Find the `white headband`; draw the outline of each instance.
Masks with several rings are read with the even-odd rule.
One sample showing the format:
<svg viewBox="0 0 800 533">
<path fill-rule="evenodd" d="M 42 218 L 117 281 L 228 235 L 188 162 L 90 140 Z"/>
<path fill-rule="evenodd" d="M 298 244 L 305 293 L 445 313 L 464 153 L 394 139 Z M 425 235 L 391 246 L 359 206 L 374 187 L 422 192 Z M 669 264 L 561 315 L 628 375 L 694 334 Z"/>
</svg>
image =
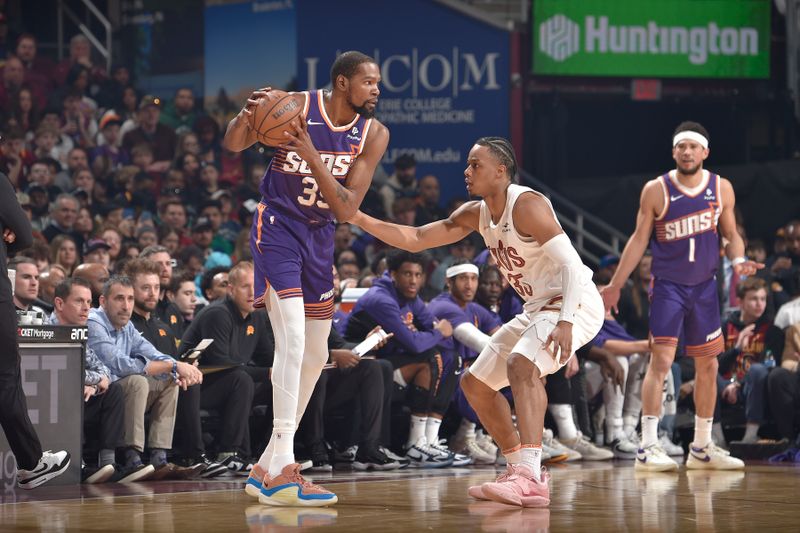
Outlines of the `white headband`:
<svg viewBox="0 0 800 533">
<path fill-rule="evenodd" d="M 464 273 L 472 273 L 476 275 L 480 274 L 477 266 L 469 263 L 465 263 L 450 267 L 446 271 L 446 278 L 451 278 Z"/>
<path fill-rule="evenodd" d="M 695 141 L 707 149 L 709 144 L 707 138 L 701 134 L 693 131 L 682 131 L 674 136 L 673 141 L 673 148 L 680 142 L 684 140 L 691 140 Z"/>
</svg>

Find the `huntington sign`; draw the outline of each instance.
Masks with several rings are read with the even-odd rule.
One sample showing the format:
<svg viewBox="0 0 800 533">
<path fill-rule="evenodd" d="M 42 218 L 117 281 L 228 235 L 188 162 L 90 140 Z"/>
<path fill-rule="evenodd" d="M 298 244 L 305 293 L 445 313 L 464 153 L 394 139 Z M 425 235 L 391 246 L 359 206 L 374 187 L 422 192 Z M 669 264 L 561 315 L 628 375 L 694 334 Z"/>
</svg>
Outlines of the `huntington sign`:
<svg viewBox="0 0 800 533">
<path fill-rule="evenodd" d="M 533 72 L 539 74 L 602 76 L 697 77 L 758 78 L 769 76 L 769 49 L 770 5 L 768 1 L 744 0 L 733 2 L 721 0 L 678 0 L 646 1 L 620 0 L 611 3 L 592 0 L 536 0 L 533 10 L 534 37 Z"/>
</svg>

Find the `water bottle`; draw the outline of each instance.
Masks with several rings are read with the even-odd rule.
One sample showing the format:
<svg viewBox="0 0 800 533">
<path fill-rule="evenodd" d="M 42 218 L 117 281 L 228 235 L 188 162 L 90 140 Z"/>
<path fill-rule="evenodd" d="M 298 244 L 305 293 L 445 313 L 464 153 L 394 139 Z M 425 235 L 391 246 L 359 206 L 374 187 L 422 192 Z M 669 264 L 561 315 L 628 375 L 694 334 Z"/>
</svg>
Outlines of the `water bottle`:
<svg viewBox="0 0 800 533">
<path fill-rule="evenodd" d="M 776 362 L 773 355 L 772 351 L 768 348 L 765 353 L 765 356 L 763 364 L 768 368 L 773 368 L 776 366 Z"/>
</svg>

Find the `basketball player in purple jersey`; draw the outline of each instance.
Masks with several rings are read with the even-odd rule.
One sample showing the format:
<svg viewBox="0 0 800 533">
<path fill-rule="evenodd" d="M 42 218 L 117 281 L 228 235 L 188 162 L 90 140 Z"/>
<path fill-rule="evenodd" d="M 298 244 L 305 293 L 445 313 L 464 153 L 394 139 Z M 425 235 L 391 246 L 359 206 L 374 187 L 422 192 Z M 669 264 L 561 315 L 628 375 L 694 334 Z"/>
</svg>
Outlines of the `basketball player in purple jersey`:
<svg viewBox="0 0 800 533">
<path fill-rule="evenodd" d="M 252 228 L 251 243 L 255 267 L 255 307 L 267 307 L 275 337 L 275 353 L 272 374 L 274 418 L 272 438 L 246 483 L 246 493 L 258 497 L 261 503 L 278 506 L 322 506 L 337 503 L 336 495 L 303 479 L 293 455 L 294 433 L 328 357 L 327 343 L 333 311 L 333 279 L 332 275 L 334 220 L 346 221 L 355 214 L 370 185 L 373 174 L 388 144 L 389 129 L 373 118 L 379 95 L 380 69 L 373 59 L 359 52 L 351 51 L 340 55 L 333 64 L 331 72 L 332 91 L 315 90 L 301 93 L 304 112 L 290 124 L 296 133 L 285 132 L 286 143 L 277 149 L 260 186 L 262 196 Z M 253 109 L 270 89 L 254 91 L 241 112 L 229 123 L 223 145 L 231 151 L 242 151 L 257 141 L 252 118 Z"/>
<path fill-rule="evenodd" d="M 606 308 L 616 308 L 621 289 L 649 245 L 651 249 L 653 280 L 650 313 L 652 345 L 651 359 L 642 387 L 642 437 L 635 464 L 637 471 L 676 471 L 679 465 L 658 445 L 657 428 L 661 409 L 662 385 L 674 359 L 679 336 L 683 335 L 687 355 L 694 358 L 696 371 L 694 400 L 696 409 L 694 438 L 686 464 L 688 469 L 741 469 L 745 464 L 714 445 L 711 434 L 717 391 L 718 354 L 724 351 L 715 277 L 720 254 L 719 231 L 726 242 L 725 251 L 738 275 L 751 275 L 764 265 L 745 259 L 743 241 L 737 230 L 734 216 L 735 194 L 729 181 L 703 168 L 703 162 L 709 155 L 709 136 L 704 127 L 695 122 L 683 122 L 674 130 L 672 155 L 677 168 L 648 182 L 642 191 L 636 227 L 624 250 L 618 267 L 609 285 L 601 290 Z"/>
</svg>

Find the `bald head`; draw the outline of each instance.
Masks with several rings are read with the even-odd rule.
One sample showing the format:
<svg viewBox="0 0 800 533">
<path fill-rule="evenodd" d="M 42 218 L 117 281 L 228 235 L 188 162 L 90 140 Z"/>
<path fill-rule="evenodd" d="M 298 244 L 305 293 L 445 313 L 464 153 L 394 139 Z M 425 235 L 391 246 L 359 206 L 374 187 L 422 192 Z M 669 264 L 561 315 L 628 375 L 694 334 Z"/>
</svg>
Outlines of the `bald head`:
<svg viewBox="0 0 800 533">
<path fill-rule="evenodd" d="M 41 273 L 39 279 L 39 298 L 46 302 L 52 304 L 54 300 L 55 287 L 66 278 L 66 274 L 62 268 L 52 268 L 52 265 L 50 269 Z"/>
<path fill-rule="evenodd" d="M 83 279 L 90 283 L 93 301 L 97 302 L 103 290 L 103 286 L 110 276 L 108 269 L 103 265 L 99 263 L 84 263 L 77 266 L 73 272 L 73 277 Z"/>
</svg>

